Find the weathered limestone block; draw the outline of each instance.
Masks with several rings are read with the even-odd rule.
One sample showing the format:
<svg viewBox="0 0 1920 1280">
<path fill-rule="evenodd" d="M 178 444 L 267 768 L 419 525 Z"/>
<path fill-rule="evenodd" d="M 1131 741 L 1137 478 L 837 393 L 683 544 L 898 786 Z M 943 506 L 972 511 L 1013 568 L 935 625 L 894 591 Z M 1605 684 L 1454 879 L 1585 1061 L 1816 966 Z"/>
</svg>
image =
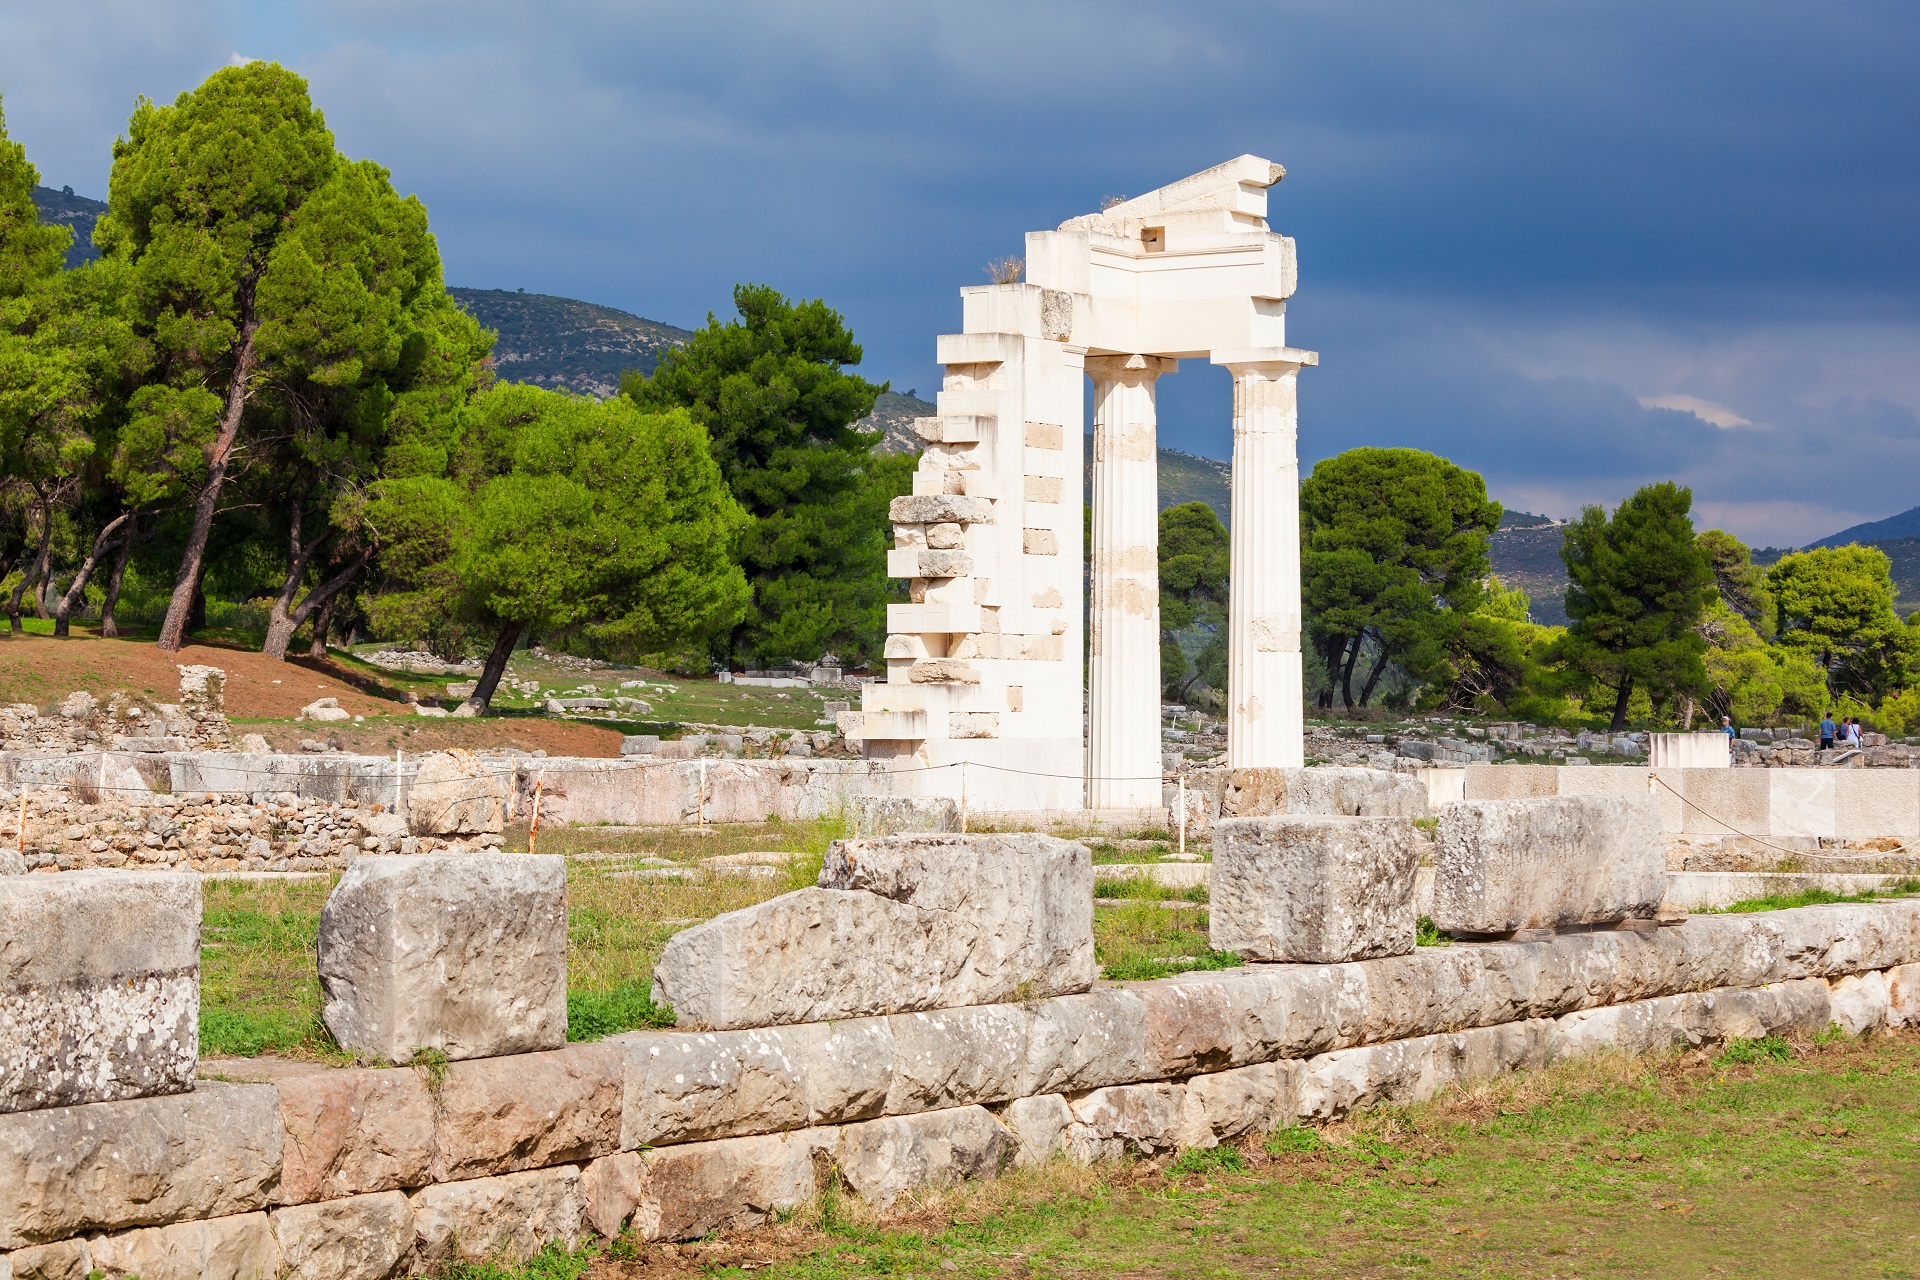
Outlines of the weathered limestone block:
<svg viewBox="0 0 1920 1280">
<path fill-rule="evenodd" d="M 1146 1005 L 1132 990 L 1104 989 L 1043 1001 L 1032 1006 L 1026 1056 L 1014 1095 L 1025 1096 L 1046 1093 L 1073 1093 L 1140 1080 L 1147 1073 Z"/>
<path fill-rule="evenodd" d="M 240 1214 L 273 1203 L 280 1174 L 283 1136 L 272 1087 L 201 1082 L 193 1093 L 0 1115 L 0 1249 L 60 1240 L 86 1230 L 107 1230 L 191 1218 Z"/>
<path fill-rule="evenodd" d="M 573 1247 L 579 1242 L 581 1222 L 578 1167 L 566 1165 L 492 1177 L 428 1186 L 410 1196 L 414 1227 L 414 1254 L 421 1263 L 433 1264 L 452 1257 L 467 1262 L 523 1262 L 551 1242 Z"/>
<path fill-rule="evenodd" d="M 1294 1123 L 1307 1065 L 1298 1059 L 1231 1069 L 1197 1076 L 1186 1081 L 1187 1095 L 1203 1114 L 1215 1139 L 1223 1142 L 1249 1134 L 1259 1134 Z"/>
<path fill-rule="evenodd" d="M 1772 976 L 1777 980 L 1819 976 L 1836 977 L 1846 973 L 1883 969 L 1920 959 L 1920 901 L 1907 900 L 1876 904 L 1828 904 L 1760 914 L 1766 928 L 1777 931 L 1779 954 Z"/>
<path fill-rule="evenodd" d="M 1013 1134 L 1017 1144 L 1012 1164 L 1021 1168 L 1039 1165 L 1064 1150 L 1067 1130 L 1072 1121 L 1072 1113 L 1065 1098 L 1058 1094 L 1044 1094 L 1012 1100 L 999 1117 Z"/>
<path fill-rule="evenodd" d="M 286 1205 L 420 1186 L 429 1180 L 435 1140 L 435 1105 L 423 1072 L 412 1068 L 316 1070 L 275 1077 L 279 1114 L 287 1135 L 279 1200 Z"/>
<path fill-rule="evenodd" d="M 1559 796 L 1499 801 L 1469 801 L 1447 806 L 1440 815 L 1433 918 L 1439 928 L 1468 933 L 1497 933 L 1634 919 L 1653 919 L 1665 894 L 1665 848 L 1653 800 L 1639 797 Z"/>
<path fill-rule="evenodd" d="M 471 755 L 446 753 L 425 757 L 408 790 L 405 804 L 406 818 L 414 835 L 450 835 L 501 832 L 505 824 L 506 778 L 487 769 Z"/>
<path fill-rule="evenodd" d="M 640 1235 L 646 1240 L 684 1240 L 701 1238 L 718 1230 L 761 1225 L 776 1211 L 796 1207 L 816 1193 L 815 1153 L 831 1156 L 841 1131 L 828 1128 L 775 1136 L 740 1137 L 660 1148 L 645 1155 L 651 1198 L 636 1211 L 634 1221 Z"/>
<path fill-rule="evenodd" d="M 1067 1155 L 1082 1163 L 1118 1157 L 1130 1151 L 1150 1155 L 1186 1148 L 1218 1145 L 1202 1105 L 1180 1084 L 1136 1084 L 1102 1088 L 1069 1101 L 1073 1117 L 1066 1139 Z"/>
<path fill-rule="evenodd" d="M 1436 1084 L 1443 1087 L 1445 1083 L 1463 1084 L 1490 1079 L 1521 1070 L 1536 1070 L 1551 1063 L 1556 1026 L 1552 1019 L 1530 1019 L 1477 1028 L 1441 1037 L 1435 1051 Z"/>
<path fill-rule="evenodd" d="M 838 1142 L 837 1162 L 850 1187 L 869 1202 L 884 1207 L 909 1190 L 945 1186 L 964 1180 L 997 1175 L 1011 1162 L 1019 1143 L 1011 1131 L 983 1107 L 967 1106 L 904 1116 L 893 1116 L 846 1126 Z"/>
<path fill-rule="evenodd" d="M 22 855 L 13 848 L 0 848 L 0 876 L 24 876 L 27 871 L 27 865 Z"/>
<path fill-rule="evenodd" d="M 1302 1119 L 1323 1123 L 1338 1120 L 1356 1108 L 1384 1101 L 1415 1101 L 1437 1092 L 1435 1057 L 1436 1037 L 1428 1036 L 1384 1044 L 1360 1046 L 1320 1055 L 1307 1061 L 1297 1112 Z"/>
<path fill-rule="evenodd" d="M 405 1193 L 394 1190 L 275 1210 L 270 1216 L 285 1275 L 306 1280 L 384 1280 L 404 1274 L 414 1238 L 413 1210 Z"/>
<path fill-rule="evenodd" d="M 1885 974 L 1877 971 L 1861 975 L 1848 975 L 1829 983 L 1830 1020 L 1852 1037 L 1866 1035 L 1886 1027 L 1890 1021 L 1890 997 Z"/>
<path fill-rule="evenodd" d="M 444 1182 L 586 1160 L 620 1149 L 626 1056 L 617 1045 L 575 1044 L 560 1050 L 452 1063 L 439 1084 L 433 1178 Z"/>
<path fill-rule="evenodd" d="M 1610 1050 L 1631 1053 L 1646 1053 L 1689 1042 L 1689 1012 L 1697 1014 L 1702 1006 L 1683 994 L 1625 1004 L 1576 1011 L 1557 1017 L 1552 1049 L 1553 1060 L 1559 1061 Z M 1701 1035 L 1703 1019 L 1695 1016 L 1694 1035 Z"/>
<path fill-rule="evenodd" d="M 1426 785 L 1411 776 L 1390 771 L 1345 767 L 1317 766 L 1229 770 L 1222 795 L 1222 817 L 1254 817 L 1293 814 L 1297 815 L 1422 817 L 1430 813 Z"/>
<path fill-rule="evenodd" d="M 1769 984 L 1758 988 L 1717 989 L 1679 998 L 1690 1000 L 1689 1027 L 1706 1040 L 1751 1039 L 1771 1034 L 1811 1036 L 1827 1030 L 1833 1018 L 1828 985 L 1817 977 Z"/>
<path fill-rule="evenodd" d="M 1895 966 L 1885 972 L 1889 1000 L 1888 1025 L 1897 1027 L 1920 1024 L 1920 963 Z"/>
<path fill-rule="evenodd" d="M 997 1002 L 1087 989 L 1093 979 L 1091 861 L 1085 846 L 1037 835 L 985 836 L 928 835 L 836 842 L 817 887 L 791 893 L 687 929 L 671 939 L 655 969 L 654 999 L 671 1003 L 683 1020 L 723 1029 L 786 1024 Z"/>
<path fill-rule="evenodd" d="M 639 1151 L 623 1151 L 592 1161 L 581 1170 L 579 1193 L 584 1223 L 603 1239 L 610 1240 L 617 1237 L 625 1225 L 650 1198 L 650 1180 L 644 1157 Z"/>
<path fill-rule="evenodd" d="M 1226 993 L 1231 1015 L 1231 1065 L 1239 1066 L 1291 1057 L 1303 1057 L 1360 1042 L 1367 1026 L 1370 963 L 1335 965 L 1251 965 L 1206 976 Z M 1173 984 L 1190 980 L 1176 977 Z"/>
<path fill-rule="evenodd" d="M 0 1280 L 87 1280 L 94 1269 L 88 1241 L 82 1237 L 45 1245 L 33 1246 L 0 1256 Z"/>
<path fill-rule="evenodd" d="M 1148 1078 L 1173 1078 L 1221 1070 L 1232 1061 L 1233 1011 L 1224 983 L 1200 979 L 1179 983 L 1147 983 L 1129 988 L 1146 1007 L 1145 1034 Z"/>
<path fill-rule="evenodd" d="M 87 870 L 58 875 L 0 876 L 0 1113 L 184 1092 L 191 1088 L 198 1049 L 200 892 L 199 877 L 162 872 Z"/>
<path fill-rule="evenodd" d="M 887 1019 L 894 1048 L 892 1077 L 885 1105 L 886 1115 L 901 1115 L 976 1104 L 1006 1101 L 1017 1096 L 1026 1060 L 1033 1015 L 1025 1005 L 998 1004 L 894 1015 Z"/>
<path fill-rule="evenodd" d="M 1215 826 L 1210 918 L 1211 946 L 1256 960 L 1331 963 L 1412 952 L 1415 933 L 1413 892 L 1420 838 L 1408 817 L 1310 817 L 1229 818 Z"/>
<path fill-rule="evenodd" d="M 281 1257 L 267 1213 L 255 1212 L 134 1230 L 94 1238 L 88 1242 L 95 1272 L 107 1278 L 128 1277 L 132 1280 L 274 1280 L 280 1274 Z"/>
<path fill-rule="evenodd" d="M 498 854 L 366 856 L 354 861 L 329 897 L 321 916 L 318 952 L 326 1025 L 343 1047 L 402 1063 L 424 1048 L 458 1060 L 557 1048 L 565 1043 L 565 862 L 561 857 Z"/>
<path fill-rule="evenodd" d="M 1476 1025 L 1484 1021 L 1505 1020 L 1489 1013 L 1483 957 L 1488 948 L 1459 946 L 1444 948 L 1423 948 L 1408 954 L 1371 961 L 1361 966 L 1366 980 L 1366 1021 L 1360 1038 L 1366 1042 L 1383 1042 L 1433 1033 L 1447 1027 Z M 1514 1010 L 1506 1016 L 1525 1016 Z"/>
<path fill-rule="evenodd" d="M 889 519 L 895 524 L 971 523 L 993 523 L 993 503 L 985 498 L 941 494 L 937 495 L 912 495 L 895 498 L 890 502 Z"/>
</svg>

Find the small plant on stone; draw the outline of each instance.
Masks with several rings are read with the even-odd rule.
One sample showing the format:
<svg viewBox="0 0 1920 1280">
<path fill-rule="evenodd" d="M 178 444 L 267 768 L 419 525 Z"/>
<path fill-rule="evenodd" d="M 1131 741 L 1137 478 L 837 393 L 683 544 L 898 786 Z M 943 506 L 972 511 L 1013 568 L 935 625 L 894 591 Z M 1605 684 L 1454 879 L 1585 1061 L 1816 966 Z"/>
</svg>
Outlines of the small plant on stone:
<svg viewBox="0 0 1920 1280">
<path fill-rule="evenodd" d="M 415 1051 L 408 1064 L 418 1070 L 424 1075 L 430 1091 L 437 1097 L 450 1063 L 448 1056 L 441 1050 L 430 1048 L 422 1048 Z"/>
<path fill-rule="evenodd" d="M 1416 945 L 1423 947 L 1446 947 L 1451 945 L 1451 938 L 1437 927 L 1429 916 L 1420 916 L 1416 922 Z"/>
<path fill-rule="evenodd" d="M 1794 1056 L 1792 1046 L 1782 1037 L 1772 1034 L 1756 1039 L 1731 1039 L 1716 1060 L 1719 1065 L 1755 1065 L 1765 1061 L 1788 1061 Z"/>
<path fill-rule="evenodd" d="M 1024 258 L 1016 255 L 1008 256 L 990 261 L 987 265 L 986 272 L 992 282 L 997 285 L 1016 284 L 1022 280 L 1025 268 Z"/>
</svg>

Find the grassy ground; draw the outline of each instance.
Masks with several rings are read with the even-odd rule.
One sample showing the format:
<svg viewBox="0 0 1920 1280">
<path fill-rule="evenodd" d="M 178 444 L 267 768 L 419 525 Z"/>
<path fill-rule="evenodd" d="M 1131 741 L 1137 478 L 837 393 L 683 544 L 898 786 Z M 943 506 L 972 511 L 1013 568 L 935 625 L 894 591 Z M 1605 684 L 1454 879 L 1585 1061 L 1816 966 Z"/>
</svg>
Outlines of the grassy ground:
<svg viewBox="0 0 1920 1280">
<path fill-rule="evenodd" d="M 1062 1163 L 903 1201 L 884 1214 L 831 1192 L 778 1226 L 678 1247 L 621 1242 L 605 1255 L 552 1253 L 526 1269 L 456 1268 L 460 1280 L 708 1276 L 816 1280 L 862 1277 L 1127 1277 L 1137 1280 L 1213 1277 L 1652 1277 L 1909 1277 L 1920 1275 L 1920 1160 L 1920 1038 L 1902 1034 L 1756 1051 L 1754 1044 L 1657 1058 L 1601 1057 L 1490 1083 L 1418 1106 L 1380 1108 L 1329 1130 L 1290 1130 L 1240 1148 L 1082 1170 Z"/>
<path fill-rule="evenodd" d="M 1843 895 L 1816 887 L 1795 892 L 1766 895 L 1739 901 L 1720 908 L 1709 909 L 1696 914 L 1743 913 L 1777 910 L 1803 906 L 1842 903 L 1863 903 L 1883 899 L 1915 896 L 1920 893 L 1920 879 L 1904 879 L 1890 882 L 1879 888 L 1852 895 Z"/>
</svg>

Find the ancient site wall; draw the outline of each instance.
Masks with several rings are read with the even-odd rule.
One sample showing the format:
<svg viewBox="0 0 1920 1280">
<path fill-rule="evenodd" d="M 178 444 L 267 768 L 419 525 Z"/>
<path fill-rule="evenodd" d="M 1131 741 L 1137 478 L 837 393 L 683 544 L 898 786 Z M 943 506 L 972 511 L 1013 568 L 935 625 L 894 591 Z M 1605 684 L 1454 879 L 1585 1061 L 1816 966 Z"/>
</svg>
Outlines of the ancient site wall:
<svg viewBox="0 0 1920 1280">
<path fill-rule="evenodd" d="M 656 969 L 656 995 L 678 1009 L 683 1028 L 564 1045 L 562 859 L 493 853 L 361 858 L 336 889 L 321 927 L 320 963 L 328 1024 L 346 1048 L 392 1060 L 432 1048 L 431 1065 L 336 1068 L 262 1059 L 193 1062 L 199 917 L 191 878 L 146 871 L 0 877 L 0 920 L 21 961 L 0 974 L 0 1276 L 384 1277 L 419 1272 L 443 1256 L 524 1258 L 543 1245 L 622 1231 L 668 1241 L 761 1222 L 836 1178 L 873 1201 L 1056 1156 L 1084 1160 L 1214 1145 L 1605 1049 L 1636 1051 L 1840 1027 L 1855 1035 L 1920 1019 L 1920 901 L 1837 905 L 1656 924 L 1645 875 L 1659 866 L 1645 801 L 1557 799 L 1465 803 L 1440 818 L 1437 907 L 1444 927 L 1509 938 L 1413 948 L 1412 819 L 1390 815 L 1236 818 L 1216 844 L 1215 935 L 1251 962 L 1150 983 L 1100 983 L 1092 966 L 1092 865 L 1084 846 L 1036 835 L 900 837 L 840 842 L 819 883 L 676 934 Z M 85 884 L 88 899 L 128 922 L 117 936 L 49 927 Z M 1345 908 L 1362 887 L 1372 896 L 1359 916 Z"/>
</svg>

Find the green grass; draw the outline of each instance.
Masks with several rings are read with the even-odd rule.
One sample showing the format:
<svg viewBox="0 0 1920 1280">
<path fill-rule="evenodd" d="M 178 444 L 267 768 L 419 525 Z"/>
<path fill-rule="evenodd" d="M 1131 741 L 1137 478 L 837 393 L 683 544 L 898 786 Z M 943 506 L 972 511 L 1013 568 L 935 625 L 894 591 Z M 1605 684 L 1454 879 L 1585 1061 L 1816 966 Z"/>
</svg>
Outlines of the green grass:
<svg viewBox="0 0 1920 1280">
<path fill-rule="evenodd" d="M 1209 901 L 1209 891 L 1206 883 L 1176 888 L 1145 875 L 1113 876 L 1101 876 L 1096 873 L 1094 894 L 1096 898 L 1116 898 L 1152 901 L 1179 901 L 1203 903 Z"/>
<path fill-rule="evenodd" d="M 569 992 L 567 999 L 567 1040 L 572 1041 L 590 1041 L 628 1030 L 672 1027 L 676 1020 L 671 1006 L 653 1004 L 649 987 L 636 983 L 623 984 L 611 990 L 594 992 Z"/>
<path fill-rule="evenodd" d="M 1420 916 L 1416 922 L 1416 946 L 1427 947 L 1446 947 L 1451 945 L 1451 938 L 1437 927 L 1429 916 Z"/>
<path fill-rule="evenodd" d="M 1209 917 L 1204 909 L 1176 910 L 1156 905 L 1153 900 L 1143 899 L 1117 907 L 1097 906 L 1094 924 L 1096 958 L 1106 979 L 1117 981 L 1145 981 L 1197 970 L 1216 970 L 1240 966 L 1239 956 L 1210 949 L 1208 933 Z"/>
<path fill-rule="evenodd" d="M 1708 908 L 1694 914 L 1746 913 L 1779 910 L 1805 906 L 1847 903 L 1866 903 L 1881 899 L 1913 896 L 1920 893 L 1920 879 L 1907 878 L 1891 882 L 1880 888 L 1851 895 L 1844 895 L 1816 887 L 1789 893 L 1777 893 L 1738 901 L 1719 908 Z"/>
</svg>

